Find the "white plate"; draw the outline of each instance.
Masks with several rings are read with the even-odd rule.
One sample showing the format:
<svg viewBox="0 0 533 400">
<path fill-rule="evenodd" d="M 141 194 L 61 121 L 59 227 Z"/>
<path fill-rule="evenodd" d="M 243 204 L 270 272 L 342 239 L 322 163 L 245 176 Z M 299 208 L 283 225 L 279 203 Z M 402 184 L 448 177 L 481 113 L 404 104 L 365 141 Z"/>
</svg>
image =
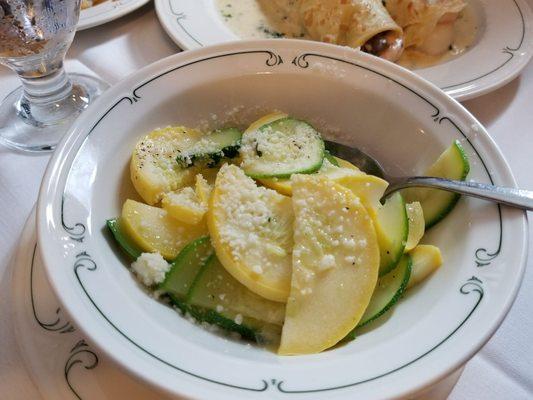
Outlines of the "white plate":
<svg viewBox="0 0 533 400">
<path fill-rule="evenodd" d="M 528 63 L 533 53 L 533 15 L 531 9 L 525 0 L 468 0 L 472 5 L 480 21 L 479 34 L 475 45 L 464 54 L 450 61 L 432 67 L 416 70 L 417 74 L 435 84 L 456 99 L 462 101 L 482 95 L 501 87 L 516 77 Z M 214 0 L 155 0 L 157 14 L 165 30 L 172 39 L 184 50 L 241 39 L 224 24 Z"/>
<path fill-rule="evenodd" d="M 82 30 L 101 25 L 119 18 L 134 11 L 149 2 L 151 0 L 109 0 L 94 6 L 81 10 L 77 30 Z"/>
<path fill-rule="evenodd" d="M 57 149 L 46 172 L 40 194 L 37 215 L 39 245 L 49 280 L 58 298 L 87 338 L 131 373 L 168 392 L 198 398 L 279 398 L 312 399 L 356 397 L 368 400 L 401 398 L 427 388 L 461 366 L 486 342 L 499 325 L 513 302 L 523 274 L 527 250 L 527 225 L 525 213 L 473 199 L 464 199 L 447 219 L 429 233 L 427 240 L 441 247 L 446 263 L 431 279 L 403 299 L 383 323 L 343 347 L 311 356 L 281 357 L 262 349 L 222 338 L 200 328 L 146 294 L 127 269 L 128 263 L 105 229 L 105 219 L 119 215 L 123 200 L 136 197 L 129 180 L 129 157 L 136 141 L 153 128 L 172 124 L 220 126 L 235 120 L 244 124 L 276 108 L 312 122 L 330 138 L 361 147 L 395 169 L 412 174 L 430 164 L 455 138 L 462 142 L 472 162 L 471 179 L 514 187 L 515 181 L 501 153 L 482 126 L 464 108 L 430 83 L 395 65 L 349 49 L 317 43 L 292 40 L 235 43 L 180 53 L 144 68 L 107 91 L 83 114 Z"/>
<path fill-rule="evenodd" d="M 19 247 L 12 266 L 13 275 L 12 288 L 12 296 L 16 337 L 26 367 L 44 399 L 50 400 L 75 399 L 88 400 L 92 399 L 105 400 L 116 400 L 119 393 L 120 399 L 137 400 L 163 400 L 168 398 L 129 376 L 119 369 L 103 354 L 96 351 L 86 340 L 82 333 L 71 322 L 62 309 L 46 278 L 36 239 L 35 209 L 33 210 L 26 223 L 19 241 Z M 461 369 L 439 383 L 415 400 L 443 400 L 447 399 L 461 375 Z"/>
</svg>

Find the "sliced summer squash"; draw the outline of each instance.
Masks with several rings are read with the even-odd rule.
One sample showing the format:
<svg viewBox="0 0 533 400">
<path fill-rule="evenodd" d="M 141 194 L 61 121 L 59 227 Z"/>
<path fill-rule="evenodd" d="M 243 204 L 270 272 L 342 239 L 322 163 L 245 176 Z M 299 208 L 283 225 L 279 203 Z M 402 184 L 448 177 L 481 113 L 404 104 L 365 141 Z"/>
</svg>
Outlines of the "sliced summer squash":
<svg viewBox="0 0 533 400">
<path fill-rule="evenodd" d="M 190 187 L 185 187 L 176 191 L 165 193 L 162 198 L 161 205 L 163 209 L 167 211 L 170 216 L 182 222 L 195 225 L 200 223 L 203 219 L 207 211 L 207 203 L 201 202 L 197 195 L 196 191 Z"/>
<path fill-rule="evenodd" d="M 405 203 L 400 193 L 395 193 L 387 199 L 386 203 L 379 209 L 375 218 L 374 223 L 378 239 L 380 250 L 380 276 L 383 276 L 395 268 L 403 254 L 408 237 L 409 225 Z"/>
<path fill-rule="evenodd" d="M 332 173 L 332 179 L 336 182 L 352 191 L 361 201 L 371 216 L 375 217 L 381 208 L 380 200 L 388 186 L 388 182 L 378 177 L 354 171 L 354 174 L 346 174 L 343 176 L 335 177 Z"/>
<path fill-rule="evenodd" d="M 412 271 L 407 288 L 410 288 L 418 284 L 424 280 L 441 266 L 443 261 L 440 249 L 438 247 L 430 245 L 418 245 L 409 253 L 412 259 Z"/>
<path fill-rule="evenodd" d="M 336 157 L 331 154 L 328 150 L 325 150 L 324 152 L 324 156 L 333 166 L 340 167 L 340 165 Z"/>
<path fill-rule="evenodd" d="M 244 134 L 254 131 L 260 128 L 265 125 L 269 124 L 275 121 L 280 119 L 284 119 L 288 117 L 288 114 L 277 111 L 276 111 L 262 117 L 250 124 L 248 128 L 245 130 Z"/>
<path fill-rule="evenodd" d="M 344 178 L 361 175 L 361 173 L 349 168 L 341 168 L 334 165 L 326 158 L 325 158 L 321 167 L 315 174 L 323 175 L 335 181 L 340 180 Z M 259 179 L 259 182 L 266 187 L 273 189 L 286 196 L 292 196 L 291 178 L 267 178 L 265 179 Z"/>
<path fill-rule="evenodd" d="M 185 169 L 179 166 L 175 160 L 180 149 L 187 148 L 201 139 L 203 135 L 200 131 L 183 127 L 168 127 L 155 130 L 143 138 L 137 143 L 130 162 L 130 174 L 133 185 L 145 202 L 151 205 L 158 203 L 164 193 L 176 190 L 191 183 L 198 172 L 196 168 Z"/>
<path fill-rule="evenodd" d="M 211 167 L 218 165 L 223 158 L 229 159 L 238 157 L 242 134 L 237 128 L 227 128 L 214 131 L 206 134 L 198 141 L 190 147 L 179 150 L 176 159 L 177 163 L 183 168 L 187 168 L 195 165 Z"/>
<path fill-rule="evenodd" d="M 380 200 L 388 185 L 388 183 L 382 179 L 374 176 L 363 173 L 356 168 L 344 167 L 338 167 L 334 165 L 327 159 L 325 159 L 321 168 L 314 174 L 326 177 L 343 186 L 349 189 L 361 199 L 368 211 L 375 213 L 380 206 Z M 265 186 L 275 190 L 284 195 L 292 196 L 291 179 L 270 178 L 268 179 L 260 179 L 259 182 Z"/>
<path fill-rule="evenodd" d="M 359 168 L 350 162 L 341 158 L 334 156 L 335 160 L 336 160 L 339 167 L 344 168 L 352 169 L 356 171 L 362 172 Z"/>
<path fill-rule="evenodd" d="M 410 278 L 412 267 L 412 261 L 410 255 L 407 254 L 402 256 L 401 260 L 395 268 L 387 274 L 379 278 L 379 279 L 369 304 L 365 312 L 358 325 L 359 328 L 375 320 L 384 314 L 396 304 L 406 289 Z"/>
<path fill-rule="evenodd" d="M 214 310 L 221 314 L 233 319 L 237 319 L 236 323 L 239 323 L 240 315 L 245 318 L 252 318 L 256 320 L 280 326 L 283 324 L 285 313 L 285 306 L 283 303 L 271 301 L 257 295 L 249 290 L 226 271 L 217 258 L 213 257 L 205 267 L 204 267 L 194 283 L 194 286 L 189 293 L 187 301 L 191 304 L 205 308 Z"/>
<path fill-rule="evenodd" d="M 270 301 L 252 293 L 228 274 L 218 261 L 211 246 L 209 237 L 202 237 L 186 245 L 172 264 L 158 290 L 170 297 L 173 303 L 185 313 L 189 313 L 199 321 L 216 325 L 229 332 L 236 332 L 245 338 L 261 342 L 278 340 L 284 316 L 284 304 Z"/>
<path fill-rule="evenodd" d="M 213 186 L 216 179 L 217 173 L 218 175 L 219 168 L 201 168 L 196 178 L 197 179 L 198 179 L 198 175 L 201 175 L 208 185 Z"/>
<path fill-rule="evenodd" d="M 195 182 L 195 192 L 198 199 L 201 203 L 206 205 L 207 208 L 213 187 L 214 186 L 201 174 L 197 174 Z M 213 180 L 213 184 L 216 179 L 216 176 Z"/>
<path fill-rule="evenodd" d="M 376 235 L 371 218 L 360 201 L 352 192 L 328 179 L 317 175 L 295 175 L 292 179 L 293 195 L 292 199 L 295 212 L 295 223 L 292 278 L 290 296 L 287 303 L 285 322 L 283 328 L 279 354 L 290 355 L 317 353 L 334 345 L 341 340 L 356 326 L 368 305 L 378 278 L 379 262 L 379 252 Z"/>
<path fill-rule="evenodd" d="M 198 286 L 209 285 L 208 281 L 199 279 L 217 257 L 212 253 L 205 259 L 195 256 L 194 252 L 190 253 L 192 249 L 187 246 L 184 250 L 178 257 L 177 261 L 169 272 L 174 272 L 170 286 L 171 291 L 165 293 L 169 295 L 172 301 L 183 313 L 191 315 L 196 321 L 217 326 L 228 332 L 235 332 L 239 334 L 244 338 L 250 340 L 259 341 L 257 330 L 241 322 L 240 324 L 213 309 L 198 306 L 191 302 L 192 293 L 198 289 Z M 190 245 L 194 246 L 194 242 Z"/>
<path fill-rule="evenodd" d="M 425 232 L 425 223 L 423 211 L 421 204 L 418 202 L 414 202 L 412 203 L 406 204 L 406 208 L 409 224 L 409 229 L 407 241 L 405 247 L 405 253 L 415 248 L 423 236 Z"/>
<path fill-rule="evenodd" d="M 113 236 L 116 241 L 124 251 L 127 254 L 134 260 L 138 258 L 142 254 L 142 250 L 126 235 L 122 231 L 120 226 L 119 219 L 115 218 L 106 221 L 106 225 L 113 235 Z"/>
<path fill-rule="evenodd" d="M 214 251 L 211 245 L 209 237 L 204 236 L 186 245 L 172 263 L 170 270 L 166 273 L 164 281 L 160 284 L 158 289 L 164 292 L 173 298 L 174 302 L 183 309 L 183 304 L 198 274 L 202 267 L 209 259 L 213 255 Z"/>
<path fill-rule="evenodd" d="M 427 230 L 435 225 L 450 213 L 458 202 L 460 195 L 436 189 L 412 188 L 403 191 L 407 202 L 419 201 L 422 207 L 426 225 L 425 229 Z M 424 174 L 426 176 L 438 177 L 464 181 L 470 171 L 470 167 L 468 157 L 465 151 L 459 141 L 455 141 L 437 160 Z"/>
<path fill-rule="evenodd" d="M 241 338 L 261 343 L 263 340 L 258 329 L 248 324 L 249 321 L 244 322 L 244 320 L 239 324 L 232 319 L 225 316 L 219 313 L 214 310 L 187 304 L 187 311 L 195 320 L 217 326 L 228 332 L 234 332 L 239 334 Z"/>
<path fill-rule="evenodd" d="M 285 302 L 289 294 L 292 265 L 291 257 L 293 238 L 293 215 L 291 199 L 267 188 L 257 186 L 254 180 L 245 175 L 241 169 L 233 165 L 224 165 L 219 172 L 211 198 L 207 219 L 210 235 L 218 257 L 222 264 L 231 275 L 253 292 L 270 300 Z"/>
<path fill-rule="evenodd" d="M 122 213 L 119 222 L 122 232 L 139 248 L 145 252 L 158 252 L 167 260 L 172 261 L 178 254 L 185 245 L 197 238 L 207 235 L 207 228 L 205 223 L 194 225 L 183 223 L 172 217 L 164 210 L 160 208 L 151 206 L 132 200 L 126 200 L 123 206 Z"/>
<path fill-rule="evenodd" d="M 320 135 L 311 125 L 306 122 L 287 117 L 283 119 L 279 119 L 253 130 L 248 130 L 243 134 L 240 152 L 242 159 L 241 166 L 248 176 L 255 178 L 289 178 L 292 174 L 303 173 L 312 173 L 320 169 L 324 158 L 324 143 Z"/>
</svg>

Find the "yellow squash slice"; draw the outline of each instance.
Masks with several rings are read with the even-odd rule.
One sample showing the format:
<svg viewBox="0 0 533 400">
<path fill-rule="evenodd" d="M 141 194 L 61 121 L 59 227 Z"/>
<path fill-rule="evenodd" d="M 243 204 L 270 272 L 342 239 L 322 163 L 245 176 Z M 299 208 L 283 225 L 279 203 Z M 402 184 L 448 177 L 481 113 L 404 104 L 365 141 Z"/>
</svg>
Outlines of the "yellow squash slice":
<svg viewBox="0 0 533 400">
<path fill-rule="evenodd" d="M 204 217 L 207 211 L 207 203 L 202 203 L 198 197 L 195 191 L 192 187 L 185 187 L 181 189 L 164 194 L 161 203 L 163 209 L 167 211 L 170 216 L 182 222 L 195 225 L 200 223 Z"/>
<path fill-rule="evenodd" d="M 431 245 L 419 245 L 409 252 L 412 260 L 412 266 L 410 278 L 406 289 L 408 289 L 418 284 L 424 280 L 441 266 L 443 262 L 441 251 L 438 247 Z"/>
<path fill-rule="evenodd" d="M 290 296 L 287 303 L 285 323 L 283 329 L 279 354 L 292 355 L 318 353 L 334 345 L 342 339 L 357 325 L 369 303 L 378 279 L 379 261 L 379 250 L 375 231 L 372 220 L 359 199 L 349 190 L 326 178 L 316 175 L 294 175 L 292 179 L 293 195 L 292 199 L 295 216 L 293 267 Z"/>
<path fill-rule="evenodd" d="M 352 169 L 356 171 L 360 171 L 360 169 L 356 166 L 348 161 L 345 160 L 338 157 L 335 157 L 336 160 L 339 165 L 339 167 L 344 168 Z"/>
<path fill-rule="evenodd" d="M 378 177 L 361 172 L 359 169 L 348 162 L 341 160 L 346 167 L 339 167 L 335 166 L 325 158 L 323 164 L 316 174 L 327 178 L 351 190 L 362 202 L 369 212 L 375 214 L 380 205 L 380 200 L 384 193 L 388 185 L 386 181 Z M 271 179 L 260 179 L 259 181 L 265 186 L 275 190 L 284 195 L 292 196 L 292 185 L 290 179 L 269 178 Z"/>
<path fill-rule="evenodd" d="M 183 127 L 168 127 L 155 130 L 138 142 L 132 155 L 130 166 L 130 174 L 133 185 L 145 202 L 151 205 L 158 203 L 161 199 L 164 193 L 176 190 L 193 182 L 195 176 L 198 172 L 197 168 L 181 168 L 176 161 L 176 157 L 180 149 L 187 148 L 200 139 L 204 135 L 199 131 Z"/>
<path fill-rule="evenodd" d="M 357 196 L 358 196 L 370 213 L 375 217 L 377 210 L 380 206 L 380 201 L 385 191 L 388 186 L 388 182 L 376 176 L 367 174 L 361 171 L 359 168 L 348 161 L 335 157 L 336 160 L 339 165 L 339 169 L 343 171 L 347 170 L 351 170 L 356 173 L 342 173 L 337 175 L 333 173 L 330 173 L 330 177 L 336 182 L 349 189 Z"/>
<path fill-rule="evenodd" d="M 372 216 L 376 216 L 381 205 L 380 200 L 385 192 L 385 191 L 388 186 L 388 182 L 376 176 L 362 173 L 356 173 L 354 174 L 348 174 L 332 179 L 337 183 L 348 189 L 358 197 L 371 215 Z"/>
<path fill-rule="evenodd" d="M 246 129 L 244 133 L 247 133 L 256 130 L 265 125 L 266 125 L 283 118 L 287 118 L 288 116 L 289 115 L 281 112 L 273 112 L 262 117 L 255 121 Z"/>
<path fill-rule="evenodd" d="M 417 246 L 419 242 L 422 238 L 425 232 L 425 222 L 424 218 L 423 209 L 419 202 L 414 202 L 406 204 L 406 208 L 409 226 L 408 236 L 404 251 L 407 252 L 413 249 Z"/>
<path fill-rule="evenodd" d="M 247 177 L 241 169 L 233 165 L 225 165 L 220 169 L 211 198 L 207 219 L 210 236 L 217 255 L 222 264 L 231 275 L 253 292 L 270 300 L 285 302 L 289 294 L 292 264 L 293 213 L 291 199 L 269 189 L 257 186 L 253 179 Z"/>
<path fill-rule="evenodd" d="M 122 213 L 120 219 L 120 225 L 123 233 L 145 252 L 159 252 L 166 260 L 173 260 L 184 246 L 190 242 L 198 238 L 207 234 L 207 230 L 205 222 L 197 225 L 192 225 L 183 223 L 172 217 L 164 210 L 160 208 L 151 206 L 132 200 L 126 200 L 123 206 Z"/>
<path fill-rule="evenodd" d="M 195 182 L 195 189 L 196 195 L 200 202 L 208 206 L 213 186 L 204 176 L 203 174 L 197 174 Z M 216 174 L 212 181 L 214 185 L 214 183 L 216 178 Z"/>
</svg>

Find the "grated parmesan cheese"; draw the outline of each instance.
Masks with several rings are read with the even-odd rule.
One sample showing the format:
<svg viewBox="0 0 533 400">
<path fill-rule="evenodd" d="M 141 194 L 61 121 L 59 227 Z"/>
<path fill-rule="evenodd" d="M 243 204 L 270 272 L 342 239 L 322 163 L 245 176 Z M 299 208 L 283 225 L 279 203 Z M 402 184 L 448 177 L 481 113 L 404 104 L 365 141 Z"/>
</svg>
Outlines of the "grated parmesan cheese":
<svg viewBox="0 0 533 400">
<path fill-rule="evenodd" d="M 178 191 L 172 192 L 165 194 L 163 201 L 168 201 L 169 205 L 186 207 L 189 208 L 194 209 L 199 212 L 203 212 L 207 211 L 205 206 L 199 202 L 195 192 L 192 187 L 185 187 Z"/>
<path fill-rule="evenodd" d="M 221 242 L 229 247 L 231 256 L 234 260 L 247 266 L 253 273 L 267 277 L 290 279 L 292 243 L 292 230 L 293 214 L 290 199 L 273 190 L 257 186 L 254 180 L 246 176 L 241 169 L 233 165 L 224 165 L 219 172 L 216 185 L 219 192 L 219 203 L 215 211 L 217 221 L 224 222 L 219 224 Z"/>
<path fill-rule="evenodd" d="M 332 254 L 328 254 L 323 256 L 318 265 L 320 270 L 322 271 L 333 268 L 335 265 L 335 258 Z"/>
<path fill-rule="evenodd" d="M 166 274 L 170 268 L 170 266 L 159 253 L 143 253 L 130 265 L 143 284 L 147 286 L 151 286 L 163 282 Z"/>
<path fill-rule="evenodd" d="M 163 209 L 167 211 L 170 216 L 188 224 L 198 224 L 203 218 L 207 210 L 207 204 L 199 200 L 196 191 L 191 187 L 185 187 L 181 189 L 173 192 L 167 193 L 163 195 L 161 204 Z"/>
</svg>

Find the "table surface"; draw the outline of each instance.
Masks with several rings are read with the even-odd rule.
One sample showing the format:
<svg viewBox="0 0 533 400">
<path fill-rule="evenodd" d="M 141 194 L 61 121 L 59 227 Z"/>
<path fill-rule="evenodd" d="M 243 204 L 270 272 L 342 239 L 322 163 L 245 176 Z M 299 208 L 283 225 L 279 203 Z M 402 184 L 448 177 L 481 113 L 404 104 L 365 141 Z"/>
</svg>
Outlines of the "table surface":
<svg viewBox="0 0 533 400">
<path fill-rule="evenodd" d="M 37 198 L 40 183 L 50 155 L 30 155 L 15 153 L 0 146 L 0 392 L 3 398 L 15 400 L 22 399 L 40 399 L 39 395 L 23 365 L 15 341 L 10 313 L 10 260 L 15 250 L 23 225 Z M 517 299 L 505 321 L 490 341 L 468 364 L 450 399 L 519 400 L 533 398 L 533 314 L 528 306 L 528 293 L 533 293 L 533 260 L 530 259 L 523 283 Z M 112 85 L 129 74 L 148 64 L 180 51 L 160 27 L 152 3 L 137 11 L 119 20 L 100 27 L 78 33 L 68 54 L 67 69 L 79 71 L 90 70 Z M 533 160 L 527 134 L 533 126 L 533 63 L 531 63 L 518 78 L 499 90 L 476 99 L 464 102 L 464 106 L 487 128 L 509 162 L 520 187 L 533 188 Z M 8 70 L 0 67 L 0 99 L 18 86 L 17 78 Z"/>
</svg>

